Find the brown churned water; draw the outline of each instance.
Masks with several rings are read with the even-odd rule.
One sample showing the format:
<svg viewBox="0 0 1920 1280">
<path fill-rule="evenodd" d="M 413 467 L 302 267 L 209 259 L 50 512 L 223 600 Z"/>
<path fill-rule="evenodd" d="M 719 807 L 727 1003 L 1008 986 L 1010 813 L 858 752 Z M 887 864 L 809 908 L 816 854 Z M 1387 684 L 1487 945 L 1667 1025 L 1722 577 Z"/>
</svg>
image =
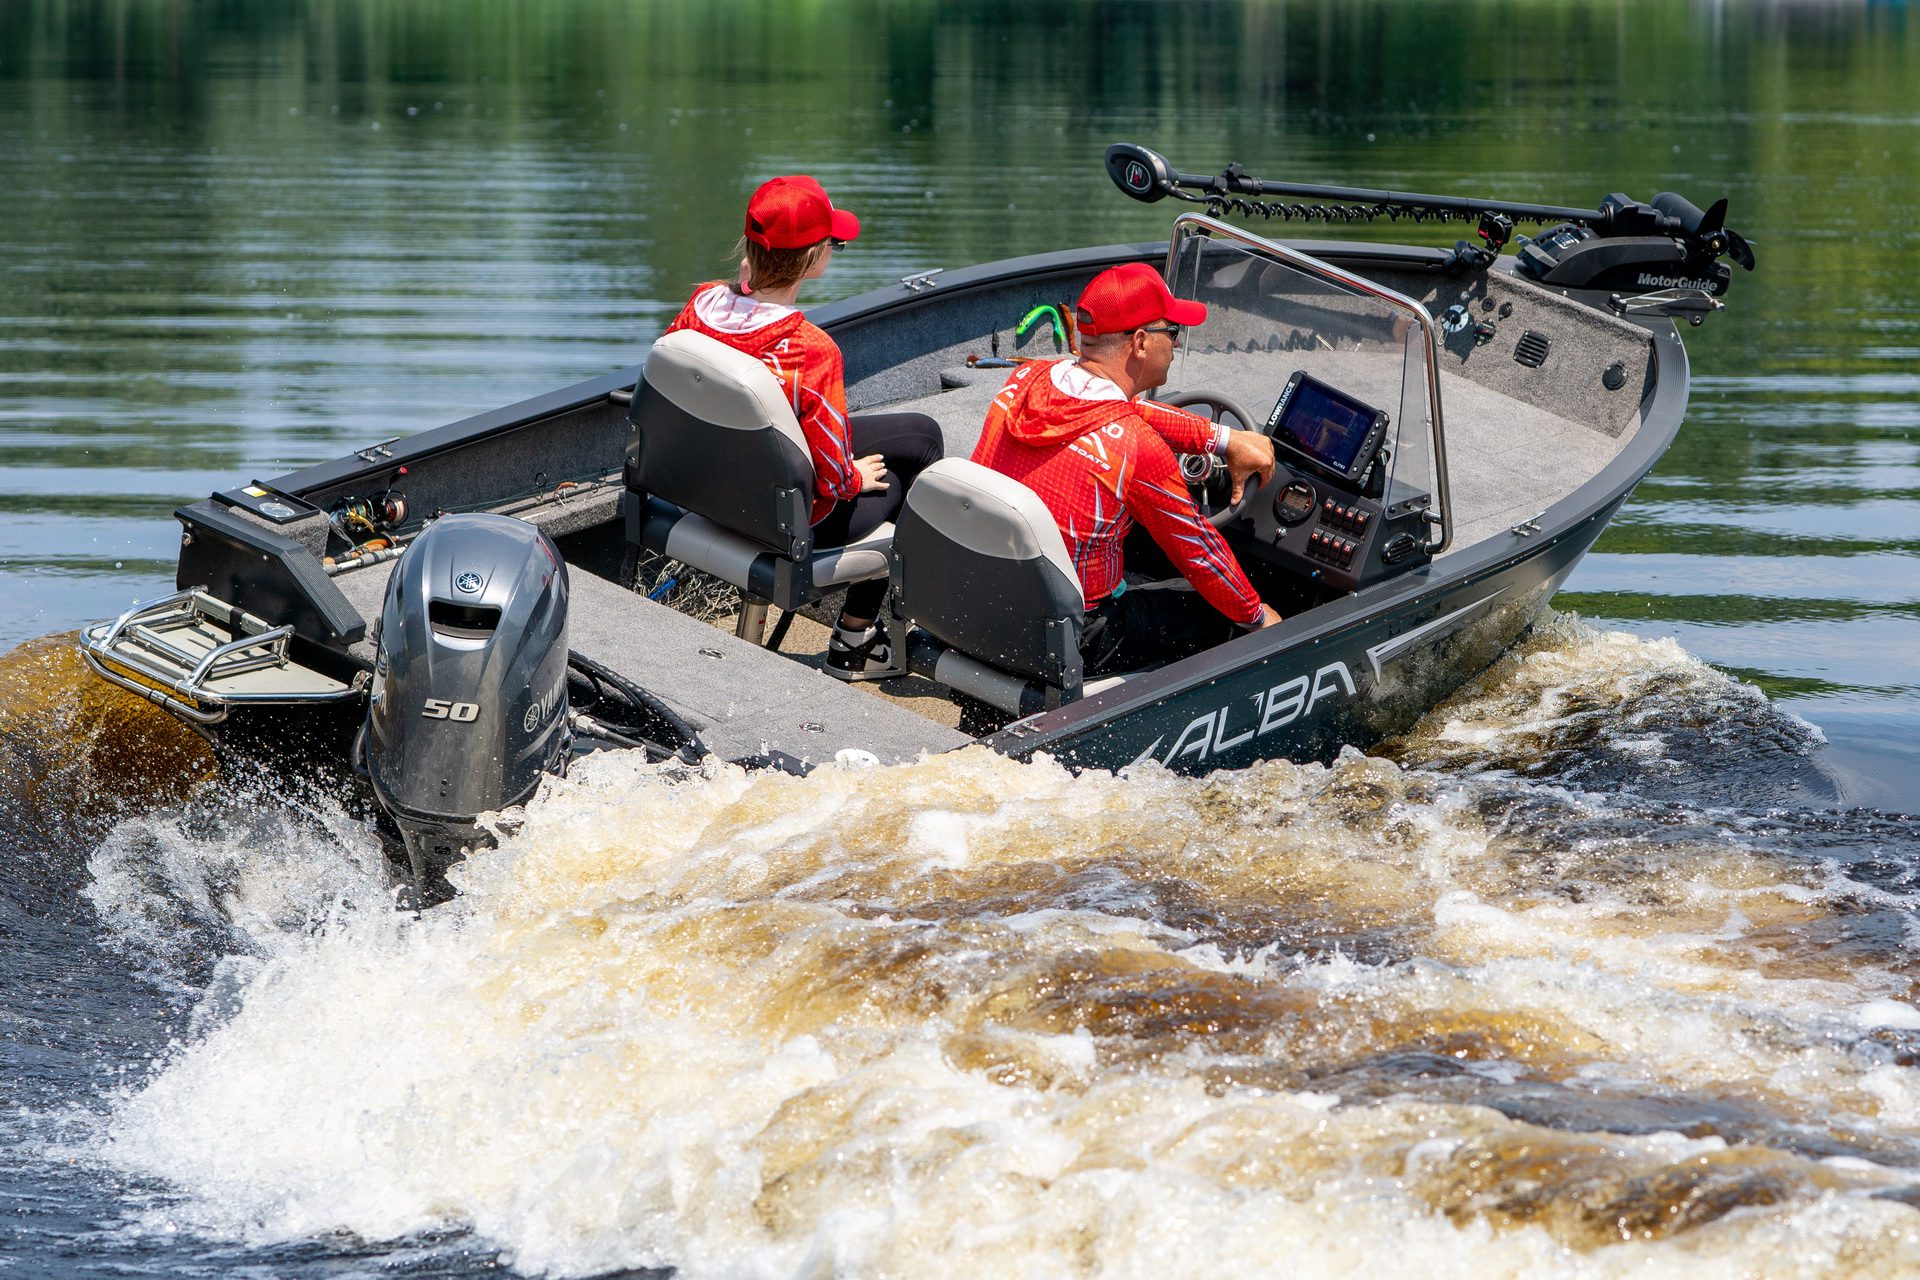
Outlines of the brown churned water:
<svg viewBox="0 0 1920 1280">
<path fill-rule="evenodd" d="M 213 757 L 206 744 L 165 712 L 90 675 L 71 635 L 54 635 L 31 641 L 0 655 L 0 838 L 16 849 L 44 849 L 98 832 L 113 817 L 184 799 L 195 785 L 215 775 Z"/>
<path fill-rule="evenodd" d="M 172 807 L 120 823 L 92 854 L 88 894 L 117 945 L 163 973 L 183 962 L 169 940 L 215 916 L 231 940 L 184 1036 L 75 1143 L 76 1157 L 175 1189 L 145 1229 L 184 1228 L 259 1245 L 333 1235 L 379 1241 L 468 1228 L 521 1270 L 573 1275 L 659 1264 L 693 1275 L 1835 1275 L 1886 1276 L 1919 1267 L 1920 1031 L 1901 890 L 1875 878 L 1868 849 L 1913 849 L 1914 823 L 1865 813 L 1837 836 L 1834 814 L 1728 812 L 1658 798 L 1659 779 L 1700 770 L 1716 751 L 1805 756 L 1818 735 L 1680 650 L 1559 619 L 1381 758 L 1350 754 L 1328 767 L 1279 763 L 1196 781 L 1148 768 L 1122 777 L 1012 762 L 977 748 L 888 770 L 829 767 L 807 777 L 654 767 L 620 753 L 589 757 L 503 825 L 502 844 L 464 867 L 461 899 L 418 920 L 390 911 L 364 829 L 334 813 L 269 826 Z"/>
</svg>

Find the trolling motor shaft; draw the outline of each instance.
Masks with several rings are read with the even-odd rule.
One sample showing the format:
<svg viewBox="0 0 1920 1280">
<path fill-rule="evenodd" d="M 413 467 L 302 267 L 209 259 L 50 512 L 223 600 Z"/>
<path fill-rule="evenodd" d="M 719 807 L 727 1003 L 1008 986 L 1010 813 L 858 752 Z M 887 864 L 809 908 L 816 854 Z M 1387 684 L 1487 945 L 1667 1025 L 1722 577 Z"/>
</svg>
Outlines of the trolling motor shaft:
<svg viewBox="0 0 1920 1280">
<path fill-rule="evenodd" d="M 1703 210 L 1676 193 L 1661 193 L 1645 204 L 1621 194 L 1610 194 L 1596 209 L 1262 179 L 1250 175 L 1237 163 L 1209 176 L 1176 171 L 1160 154 L 1138 144 L 1116 143 L 1106 150 L 1106 169 L 1114 184 L 1132 198 L 1149 203 L 1170 197 L 1207 205 L 1210 216 L 1246 215 L 1302 221 L 1350 222 L 1399 219 L 1476 222 L 1486 246 L 1476 264 L 1484 268 L 1497 255 L 1516 222 L 1555 224 L 1537 240 L 1522 239 L 1521 269 L 1543 282 L 1581 288 L 1637 288 L 1684 285 L 1716 295 L 1725 291 L 1731 272 L 1716 260 L 1726 255 L 1750 271 L 1756 263 L 1749 242 L 1725 226 L 1726 198 Z M 1593 240 L 1612 242 L 1608 253 L 1581 253 L 1584 243 Z M 1620 251 L 1622 241 L 1642 242 L 1639 250 Z"/>
<path fill-rule="evenodd" d="M 1197 200 L 1226 199 L 1235 196 L 1267 197 L 1290 196 L 1322 201 L 1349 202 L 1355 206 L 1354 218 L 1341 218 L 1345 210 L 1331 207 L 1326 211 L 1343 220 L 1412 217 L 1418 220 L 1437 215 L 1475 220 L 1484 212 L 1496 212 L 1516 221 L 1606 223 L 1612 219 L 1606 211 L 1557 206 L 1526 204 L 1333 185 L 1281 182 L 1248 176 L 1237 162 L 1213 176 L 1176 172 L 1161 155 L 1137 144 L 1119 143 L 1107 148 L 1106 167 L 1114 182 L 1130 197 L 1151 203 L 1170 195 L 1185 199 L 1183 188 L 1203 193 Z"/>
</svg>

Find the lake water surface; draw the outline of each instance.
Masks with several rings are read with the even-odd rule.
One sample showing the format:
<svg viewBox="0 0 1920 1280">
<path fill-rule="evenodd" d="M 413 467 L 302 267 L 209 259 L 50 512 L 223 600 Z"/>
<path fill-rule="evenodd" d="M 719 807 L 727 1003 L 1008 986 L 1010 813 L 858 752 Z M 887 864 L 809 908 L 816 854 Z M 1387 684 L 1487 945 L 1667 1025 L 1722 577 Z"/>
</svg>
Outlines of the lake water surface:
<svg viewBox="0 0 1920 1280">
<path fill-rule="evenodd" d="M 1920 23 L 1901 5 L 1221 3 L 634 5 L 614 0 L 21 1 L 0 8 L 0 563 L 0 969 L 0 1275 L 582 1274 L 665 1265 L 701 1275 L 1627 1274 L 1880 1276 L 1920 1271 L 1920 937 L 1920 509 Z M 1761 263 L 1688 343 L 1695 378 L 1687 428 L 1562 592 L 1559 616 L 1477 685 L 1375 756 L 1191 780 L 1086 776 L 969 753 L 878 773 L 676 779 L 608 755 L 552 790 L 447 908 L 417 922 L 390 910 L 373 838 L 338 799 L 284 780 L 224 779 L 191 734 L 87 678 L 64 635 L 170 586 L 180 503 L 636 362 L 695 282 L 724 272 L 744 196 L 769 174 L 810 170 L 866 224 L 814 301 L 866 290 L 916 270 L 1166 234 L 1168 213 L 1114 193 L 1099 162 L 1112 140 L 1150 144 L 1183 168 L 1586 205 L 1610 191 L 1725 196 Z"/>
</svg>

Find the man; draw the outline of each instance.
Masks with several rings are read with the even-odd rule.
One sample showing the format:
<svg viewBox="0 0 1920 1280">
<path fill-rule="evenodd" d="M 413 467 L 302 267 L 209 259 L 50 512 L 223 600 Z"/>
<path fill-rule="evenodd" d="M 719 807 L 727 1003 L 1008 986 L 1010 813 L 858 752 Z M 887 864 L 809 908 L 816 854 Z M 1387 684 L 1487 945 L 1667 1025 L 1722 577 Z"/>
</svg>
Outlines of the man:
<svg viewBox="0 0 1920 1280">
<path fill-rule="evenodd" d="M 1198 512 L 1179 473 L 1174 453 L 1214 453 L 1228 464 L 1236 503 L 1250 477 L 1270 480 L 1275 463 L 1271 441 L 1254 431 L 1230 431 L 1187 413 L 1137 398 L 1165 382 L 1183 328 L 1205 320 L 1204 304 L 1175 299 L 1157 271 L 1143 263 L 1108 269 L 1090 282 L 1075 305 L 1081 356 L 1022 365 L 995 399 L 972 459 L 1032 487 L 1054 515 L 1079 574 L 1087 607 L 1081 650 L 1088 676 L 1128 670 L 1184 657 L 1243 632 L 1280 622 L 1279 615 L 1260 600 L 1219 533 Z M 1123 576 L 1123 541 L 1137 520 L 1193 587 L 1127 588 Z"/>
</svg>

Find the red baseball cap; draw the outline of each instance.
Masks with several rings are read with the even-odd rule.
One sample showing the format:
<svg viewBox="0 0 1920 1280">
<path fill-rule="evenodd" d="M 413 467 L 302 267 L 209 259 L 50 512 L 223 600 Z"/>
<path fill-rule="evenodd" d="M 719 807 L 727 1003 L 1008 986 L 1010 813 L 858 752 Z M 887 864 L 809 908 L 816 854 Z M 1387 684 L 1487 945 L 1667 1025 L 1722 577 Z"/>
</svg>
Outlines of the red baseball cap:
<svg viewBox="0 0 1920 1280">
<path fill-rule="evenodd" d="M 775 176 L 757 189 L 747 205 L 744 233 L 747 239 L 769 249 L 795 249 L 808 247 L 830 238 L 849 242 L 859 235 L 860 221 L 850 212 L 835 209 L 821 185 L 809 175 Z"/>
<path fill-rule="evenodd" d="M 1202 302 L 1176 299 L 1158 271 L 1144 263 L 1131 263 L 1103 271 L 1088 284 L 1076 303 L 1079 331 L 1092 335 L 1128 332 L 1164 319 L 1182 327 L 1203 323 L 1208 310 Z"/>
</svg>

